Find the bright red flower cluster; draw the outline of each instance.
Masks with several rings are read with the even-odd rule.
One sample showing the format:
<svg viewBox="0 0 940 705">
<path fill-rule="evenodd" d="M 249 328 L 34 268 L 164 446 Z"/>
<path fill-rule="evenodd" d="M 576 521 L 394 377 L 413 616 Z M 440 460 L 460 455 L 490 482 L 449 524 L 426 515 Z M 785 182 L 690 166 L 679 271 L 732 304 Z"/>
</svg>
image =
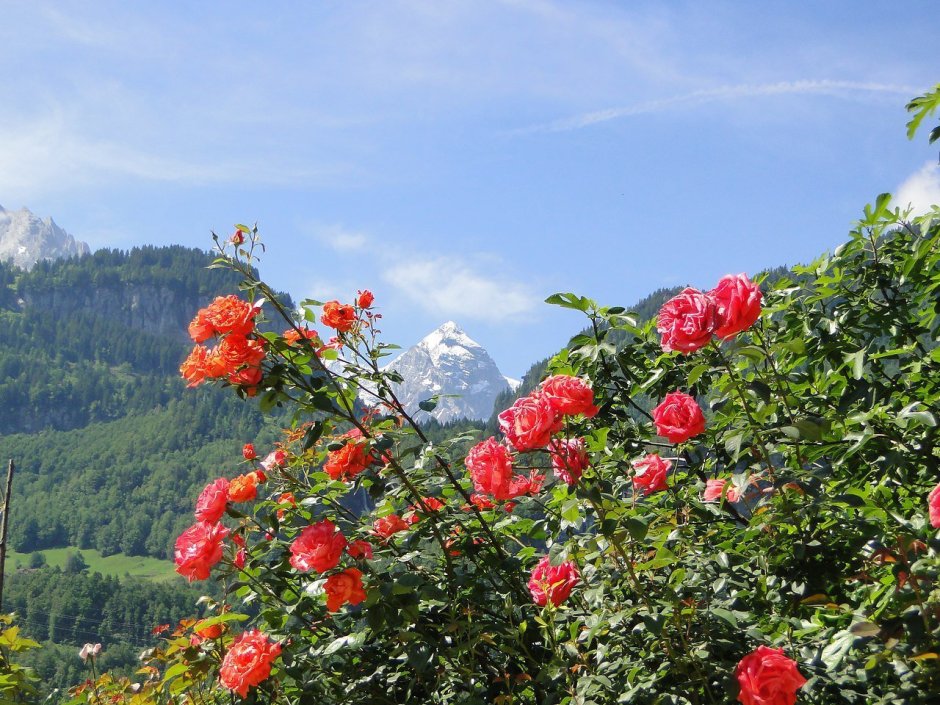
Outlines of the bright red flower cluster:
<svg viewBox="0 0 940 705">
<path fill-rule="evenodd" d="M 180 368 L 180 372 L 190 387 L 198 386 L 208 379 L 225 379 L 233 384 L 245 387 L 249 394 L 254 393 L 263 376 L 261 363 L 265 356 L 264 341 L 258 338 L 251 337 L 255 330 L 255 318 L 261 309 L 233 295 L 224 297 L 218 297 L 205 308 L 200 310 L 189 326 L 189 332 L 196 345 Z M 211 349 L 200 344 L 215 336 L 220 337 L 220 343 Z"/>
<path fill-rule="evenodd" d="M 536 391 L 519 399 L 509 408 L 498 415 L 499 427 L 511 448 L 498 442 L 493 438 L 486 439 L 471 449 L 464 461 L 473 481 L 476 496 L 488 496 L 498 500 L 509 500 L 522 495 L 533 494 L 541 488 L 544 477 L 533 472 L 528 476 L 514 474 L 512 449 L 525 452 L 548 448 L 556 474 L 570 485 L 579 479 L 588 462 L 582 439 L 561 440 L 553 437 L 563 428 L 565 417 L 582 414 L 586 417 L 593 417 L 598 411 L 590 384 L 583 379 L 569 375 L 555 375 L 545 379 Z"/>
<path fill-rule="evenodd" d="M 657 329 L 661 335 L 661 346 L 666 352 L 677 350 L 687 354 L 699 349 L 708 343 L 713 335 L 725 340 L 745 330 L 755 323 L 761 312 L 762 293 L 757 285 L 752 282 L 743 274 L 724 276 L 715 288 L 706 293 L 688 287 L 665 303 L 660 309 L 657 322 Z"/>
</svg>

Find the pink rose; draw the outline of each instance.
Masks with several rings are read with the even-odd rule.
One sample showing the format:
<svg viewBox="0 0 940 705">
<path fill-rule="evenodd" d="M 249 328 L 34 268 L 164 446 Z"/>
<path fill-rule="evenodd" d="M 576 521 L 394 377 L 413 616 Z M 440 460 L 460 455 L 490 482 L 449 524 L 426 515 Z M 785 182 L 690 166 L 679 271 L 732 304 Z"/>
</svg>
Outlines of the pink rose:
<svg viewBox="0 0 940 705">
<path fill-rule="evenodd" d="M 528 585 L 533 601 L 536 605 L 544 606 L 549 602 L 557 607 L 568 598 L 572 590 L 580 581 L 580 574 L 574 562 L 566 561 L 556 566 L 551 565 L 549 556 L 544 556 L 532 571 Z"/>
<path fill-rule="evenodd" d="M 276 450 L 268 454 L 260 464 L 265 471 L 271 472 L 274 468 L 282 466 L 285 462 L 287 458 L 286 452 L 282 450 Z"/>
<path fill-rule="evenodd" d="M 709 342 L 718 325 L 718 312 L 715 302 L 707 295 L 693 288 L 686 288 L 682 292 L 665 303 L 658 313 L 657 328 L 661 335 L 661 344 L 664 351 L 677 350 L 687 354 L 701 348 Z"/>
<path fill-rule="evenodd" d="M 543 448 L 548 445 L 552 435 L 561 429 L 563 422 L 546 398 L 537 394 L 520 398 L 508 409 L 498 415 L 499 428 L 513 447 L 521 452 Z"/>
<path fill-rule="evenodd" d="M 341 555 L 347 544 L 345 537 L 340 533 L 332 522 L 324 519 L 316 524 L 305 527 L 298 537 L 293 541 L 290 547 L 290 564 L 299 571 L 306 572 L 313 570 L 320 572 L 325 572 L 337 566 L 340 560 Z"/>
<path fill-rule="evenodd" d="M 576 484 L 589 464 L 588 456 L 583 438 L 575 438 L 571 439 L 553 439 L 549 445 L 552 465 L 555 475 L 569 485 Z"/>
<path fill-rule="evenodd" d="M 668 488 L 666 480 L 667 474 L 672 465 L 671 461 L 665 460 L 657 454 L 649 454 L 644 457 L 631 463 L 636 471 L 633 480 L 634 489 L 641 491 L 645 496 Z"/>
<path fill-rule="evenodd" d="M 225 478 L 219 478 L 205 487 L 197 500 L 195 507 L 195 518 L 199 521 L 213 523 L 218 522 L 224 514 L 227 506 L 228 499 L 229 481 Z"/>
<path fill-rule="evenodd" d="M 497 499 L 509 499 L 509 489 L 513 476 L 512 455 L 509 449 L 491 437 L 475 445 L 469 452 L 465 460 L 465 464 L 471 476 L 476 493 L 490 495 Z"/>
<path fill-rule="evenodd" d="M 578 377 L 567 375 L 554 375 L 547 378 L 541 383 L 539 396 L 544 398 L 557 415 L 572 415 L 583 414 L 589 419 L 598 413 L 598 407 L 594 405 L 594 397 L 592 388 L 588 382 Z"/>
<path fill-rule="evenodd" d="M 720 499 L 728 482 L 724 479 L 710 479 L 706 481 L 706 487 L 703 493 L 702 498 L 704 502 L 714 502 Z M 727 499 L 732 502 L 738 501 L 739 497 L 739 492 L 732 486 L 728 486 L 726 494 Z"/>
<path fill-rule="evenodd" d="M 229 532 L 223 525 L 204 522 L 198 522 L 183 532 L 176 540 L 174 557 L 176 565 L 176 571 L 190 581 L 207 579 L 211 572 L 211 568 L 222 559 L 222 541 Z"/>
<path fill-rule="evenodd" d="M 662 403 L 653 410 L 652 414 L 657 434 L 666 438 L 672 443 L 681 443 L 702 433 L 705 429 L 705 419 L 701 409 L 693 397 L 682 392 L 676 391 L 666 395 Z"/>
<path fill-rule="evenodd" d="M 707 295 L 715 302 L 718 325 L 715 331 L 716 336 L 723 339 L 729 338 L 753 325 L 759 317 L 761 312 L 762 293 L 757 285 L 751 282 L 744 273 L 736 275 L 725 275 Z"/>
<path fill-rule="evenodd" d="M 739 662 L 735 670 L 735 675 L 740 685 L 738 700 L 744 705 L 794 705 L 796 701 L 796 693 L 807 681 L 798 670 L 796 662 L 786 656 L 782 649 L 775 649 L 762 645 L 746 656 Z"/>
<path fill-rule="evenodd" d="M 940 528 L 940 483 L 928 494 L 929 517 L 931 526 L 935 528 Z"/>
</svg>

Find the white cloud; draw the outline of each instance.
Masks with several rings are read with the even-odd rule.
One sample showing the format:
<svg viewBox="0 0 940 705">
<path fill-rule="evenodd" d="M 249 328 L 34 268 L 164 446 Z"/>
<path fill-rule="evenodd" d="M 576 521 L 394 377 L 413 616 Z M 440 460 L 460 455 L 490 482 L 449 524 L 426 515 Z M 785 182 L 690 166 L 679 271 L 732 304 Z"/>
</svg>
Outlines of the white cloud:
<svg viewBox="0 0 940 705">
<path fill-rule="evenodd" d="M 629 106 L 613 108 L 584 113 L 560 120 L 534 125 L 515 131 L 515 133 L 554 132 L 576 130 L 600 123 L 632 116 L 664 112 L 669 110 L 707 103 L 765 96 L 784 95 L 821 95 L 848 98 L 881 94 L 908 96 L 918 93 L 921 89 L 911 86 L 865 82 L 826 80 L 804 80 L 759 84 L 728 85 L 693 92 L 658 100 L 648 101 Z"/>
<path fill-rule="evenodd" d="M 365 249 L 369 242 L 369 238 L 365 233 L 348 229 L 341 225 L 335 224 L 331 225 L 314 227 L 312 232 L 318 241 L 336 251 L 341 252 L 357 252 Z"/>
<path fill-rule="evenodd" d="M 913 174 L 897 187 L 893 203 L 903 210 L 909 206 L 913 208 L 913 215 L 919 215 L 925 213 L 934 205 L 940 205 L 940 165 L 928 161 L 920 170 Z"/>
<path fill-rule="evenodd" d="M 412 260 L 394 265 L 384 272 L 383 278 L 415 303 L 431 313 L 457 319 L 474 319 L 492 322 L 501 322 L 518 318 L 532 311 L 540 301 L 526 288 L 516 282 L 484 274 L 459 259 L 451 257 L 438 257 L 432 259 Z"/>
</svg>

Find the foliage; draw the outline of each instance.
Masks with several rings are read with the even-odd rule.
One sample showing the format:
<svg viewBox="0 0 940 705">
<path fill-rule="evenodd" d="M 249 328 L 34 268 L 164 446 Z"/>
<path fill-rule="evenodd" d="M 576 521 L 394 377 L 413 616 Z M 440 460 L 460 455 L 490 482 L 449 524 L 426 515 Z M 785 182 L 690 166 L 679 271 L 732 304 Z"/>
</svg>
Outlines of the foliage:
<svg viewBox="0 0 940 705">
<path fill-rule="evenodd" d="M 940 208 L 912 221 L 884 196 L 867 208 L 844 246 L 758 289 L 743 275 L 725 277 L 708 293 L 687 289 L 665 303 L 656 321 L 643 322 L 620 307 L 604 307 L 576 294 L 555 294 L 548 302 L 585 312 L 590 326 L 550 363 L 551 376 L 498 417 L 505 442 L 486 439 L 464 454 L 468 436 L 432 443 L 394 396 L 395 375 L 379 368 L 390 347 L 380 342 L 371 294 L 363 291 L 353 304 L 301 302 L 302 318 L 273 303 L 288 329 L 283 335 L 254 328 L 255 301 L 273 294 L 252 270 L 258 232 L 240 225 L 215 262 L 244 276 L 244 302 L 201 310 L 190 329 L 198 342 L 219 336 L 192 356 L 185 372 L 193 385 L 211 378 L 268 409 L 290 409 L 292 429 L 276 450 L 243 474 L 211 483 L 196 502 L 199 520 L 176 541 L 177 570 L 195 580 L 215 571 L 225 596 L 206 603 L 206 618 L 184 622 L 150 655 L 138 683 L 106 675 L 74 691 L 76 703 L 122 698 L 132 702 L 230 702 L 236 693 L 256 702 L 389 703 L 639 703 L 688 705 L 755 700 L 749 693 L 770 689 L 772 703 L 928 703 L 940 689 L 940 453 L 937 442 L 940 407 Z M 319 319 L 336 333 L 328 344 L 305 328 Z M 222 353 L 264 345 L 264 359 Z"/>
</svg>

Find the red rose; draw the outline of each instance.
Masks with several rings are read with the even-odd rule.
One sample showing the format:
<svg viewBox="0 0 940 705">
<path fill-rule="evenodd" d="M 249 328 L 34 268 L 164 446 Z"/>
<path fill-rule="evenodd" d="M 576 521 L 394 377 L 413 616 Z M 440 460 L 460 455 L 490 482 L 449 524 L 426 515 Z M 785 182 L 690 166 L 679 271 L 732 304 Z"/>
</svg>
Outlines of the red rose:
<svg viewBox="0 0 940 705">
<path fill-rule="evenodd" d="M 497 415 L 500 430 L 515 449 L 522 452 L 543 448 L 548 445 L 552 435 L 561 429 L 563 422 L 546 398 L 540 395 L 531 395 L 518 399 L 510 408 Z"/>
<path fill-rule="evenodd" d="M 234 503 L 239 503 L 254 500 L 257 496 L 257 475 L 252 472 L 235 477 L 229 482 L 228 491 L 228 499 Z"/>
<path fill-rule="evenodd" d="M 197 580 L 203 580 L 208 578 L 211 572 L 211 568 L 222 559 L 222 541 L 230 531 L 222 525 L 217 523 L 198 522 L 183 532 L 176 540 L 174 556 L 177 572 L 191 582 Z"/>
<path fill-rule="evenodd" d="M 798 670 L 796 662 L 786 656 L 782 649 L 775 649 L 762 645 L 743 658 L 738 664 L 735 670 L 735 675 L 740 685 L 739 701 L 744 705 L 793 705 L 796 701 L 796 693 L 807 681 Z"/>
<path fill-rule="evenodd" d="M 667 474 L 672 465 L 671 461 L 665 460 L 657 454 L 648 454 L 643 458 L 632 463 L 635 470 L 633 481 L 634 488 L 641 491 L 645 496 L 658 491 L 666 490 L 668 486 L 666 480 Z"/>
<path fill-rule="evenodd" d="M 705 429 L 705 419 L 701 409 L 693 397 L 682 392 L 676 391 L 666 395 L 662 403 L 653 410 L 652 414 L 657 434 L 666 438 L 672 443 L 681 443 L 702 433 Z"/>
<path fill-rule="evenodd" d="M 281 652 L 281 647 L 278 643 L 270 641 L 264 633 L 255 628 L 240 635 L 234 642 L 223 659 L 219 673 L 219 679 L 222 686 L 237 693 L 243 698 L 247 696 L 248 689 L 259 684 L 269 677 L 272 663 Z"/>
<path fill-rule="evenodd" d="M 343 571 L 329 576 L 324 585 L 324 590 L 327 596 L 327 611 L 336 612 L 345 604 L 356 605 L 365 600 L 367 596 L 362 586 L 361 571 L 356 568 L 348 568 Z"/>
<path fill-rule="evenodd" d="M 219 478 L 205 487 L 197 500 L 195 508 L 195 517 L 198 521 L 212 523 L 218 522 L 224 514 L 227 506 L 229 482 L 226 478 Z"/>
<path fill-rule="evenodd" d="M 322 308 L 321 322 L 325 325 L 335 329 L 340 332 L 345 332 L 350 330 L 353 326 L 356 319 L 354 307 L 347 304 L 342 304 L 337 301 L 331 301 L 324 304 Z"/>
<path fill-rule="evenodd" d="M 693 288 L 686 288 L 682 292 L 665 303 L 658 312 L 657 329 L 661 335 L 661 344 L 664 351 L 678 350 L 687 353 L 697 350 L 708 343 L 719 324 L 716 304 L 709 296 Z"/>
<path fill-rule="evenodd" d="M 540 386 L 540 394 L 558 415 L 572 415 L 583 414 L 588 418 L 595 416 L 599 409 L 594 404 L 593 390 L 588 382 L 578 377 L 567 375 L 554 375 L 545 379 Z"/>
<path fill-rule="evenodd" d="M 319 572 L 325 572 L 334 568 L 339 564 L 341 555 L 347 544 L 345 537 L 339 532 L 334 524 L 328 520 L 322 520 L 316 524 L 306 527 L 292 543 L 290 549 L 291 556 L 289 562 L 297 571 L 306 572 L 313 570 Z"/>
<path fill-rule="evenodd" d="M 357 304 L 361 309 L 368 309 L 374 304 L 374 296 L 371 291 L 368 290 L 358 291 Z"/>
<path fill-rule="evenodd" d="M 555 475 L 569 485 L 577 484 L 589 462 L 584 440 L 583 438 L 564 439 L 553 439 L 549 445 L 552 465 Z"/>
<path fill-rule="evenodd" d="M 375 520 L 373 524 L 373 532 L 380 537 L 386 540 L 397 533 L 408 530 L 409 526 L 407 522 L 397 515 L 393 514 Z"/>
<path fill-rule="evenodd" d="M 543 607 L 549 602 L 557 606 L 568 598 L 572 590 L 580 581 L 580 575 L 576 565 L 571 561 L 566 561 L 556 566 L 551 565 L 549 556 L 544 556 L 532 571 L 528 585 L 530 593 L 535 604 Z"/>
<path fill-rule="evenodd" d="M 760 316 L 761 310 L 762 294 L 758 286 L 750 281 L 744 273 L 736 275 L 726 275 L 719 281 L 718 285 L 707 294 L 715 304 L 718 324 L 714 334 L 723 340 L 729 338 L 753 325 Z"/>
<path fill-rule="evenodd" d="M 940 528 L 940 483 L 929 493 L 928 497 L 929 517 L 931 526 L 935 528 Z"/>
<path fill-rule="evenodd" d="M 360 539 L 352 542 L 347 548 L 347 552 L 350 557 L 356 559 L 367 559 L 371 560 L 373 557 L 373 550 L 372 546 L 368 541 Z"/>
<path fill-rule="evenodd" d="M 346 480 L 351 479 L 365 470 L 371 463 L 373 459 L 368 450 L 368 443 L 364 442 L 360 443 L 350 442 L 338 450 L 329 453 L 323 469 L 333 480 Z"/>
<path fill-rule="evenodd" d="M 250 443 L 248 443 L 243 446 L 242 453 L 244 458 L 249 461 L 255 459 L 257 456 L 254 446 Z"/>
<path fill-rule="evenodd" d="M 479 443 L 470 450 L 465 460 L 465 464 L 471 476 L 474 486 L 475 492 L 490 495 L 497 499 L 509 499 L 509 489 L 513 476 L 512 455 L 508 448 L 491 437 Z"/>
</svg>

